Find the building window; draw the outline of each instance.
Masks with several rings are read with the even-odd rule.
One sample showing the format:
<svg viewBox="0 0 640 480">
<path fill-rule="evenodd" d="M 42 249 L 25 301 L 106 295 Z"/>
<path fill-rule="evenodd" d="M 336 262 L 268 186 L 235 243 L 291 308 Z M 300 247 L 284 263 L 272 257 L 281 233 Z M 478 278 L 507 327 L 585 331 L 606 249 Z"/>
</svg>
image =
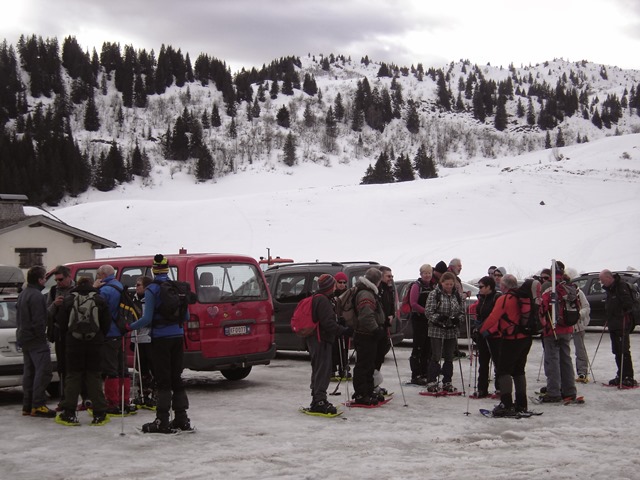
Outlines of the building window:
<svg viewBox="0 0 640 480">
<path fill-rule="evenodd" d="M 47 252 L 47 248 L 16 248 L 15 252 L 19 254 L 19 268 L 24 269 L 28 269 L 34 266 L 43 266 L 43 254 Z"/>
</svg>

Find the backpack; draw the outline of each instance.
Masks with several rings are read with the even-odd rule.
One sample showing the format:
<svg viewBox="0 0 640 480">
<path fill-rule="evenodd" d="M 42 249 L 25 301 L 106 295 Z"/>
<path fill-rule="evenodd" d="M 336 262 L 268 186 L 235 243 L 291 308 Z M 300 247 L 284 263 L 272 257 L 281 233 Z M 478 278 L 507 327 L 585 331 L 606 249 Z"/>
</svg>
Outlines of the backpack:
<svg viewBox="0 0 640 480">
<path fill-rule="evenodd" d="M 134 322 L 137 321 L 141 314 L 141 312 L 134 302 L 131 296 L 126 288 L 122 289 L 112 284 L 107 284 L 106 286 L 112 287 L 120 293 L 117 316 L 115 322 L 121 334 L 125 335 L 127 331 L 125 326 Z"/>
<path fill-rule="evenodd" d="M 517 299 L 520 315 L 518 322 L 512 322 L 504 313 L 503 318 L 516 327 L 514 333 L 532 336 L 540 334 L 543 328 L 543 325 L 540 316 L 541 292 L 541 285 L 539 281 L 534 279 L 526 279 L 521 286 L 516 289 L 510 291 L 504 296 L 506 302 L 506 295 L 512 295 Z"/>
<path fill-rule="evenodd" d="M 99 310 L 95 302 L 95 298 L 96 292 L 89 292 L 86 296 L 77 292 L 73 292 L 74 299 L 69 317 L 68 331 L 76 340 L 88 341 L 93 339 L 100 330 Z"/>
<path fill-rule="evenodd" d="M 341 294 L 336 300 L 336 313 L 339 318 L 343 318 L 348 326 L 354 329 L 357 317 L 357 312 L 355 304 L 357 291 L 357 287 L 353 286 Z"/>
<path fill-rule="evenodd" d="M 632 322 L 634 327 L 640 325 L 640 292 L 637 285 L 626 282 L 620 282 L 626 284 L 629 290 L 631 297 L 633 301 L 632 308 L 630 314 L 632 318 Z"/>
<path fill-rule="evenodd" d="M 182 324 L 186 315 L 188 305 L 196 303 L 196 297 L 195 293 L 191 291 L 190 284 L 187 282 L 167 280 L 162 282 L 155 282 L 159 287 L 159 304 L 156 309 L 162 318 L 154 320 L 154 323 L 161 325 Z"/>
<path fill-rule="evenodd" d="M 556 291 L 558 295 L 558 313 L 557 324 L 560 326 L 573 326 L 577 324 L 580 318 L 580 312 L 581 306 L 576 284 L 568 283 L 563 281 L 556 285 Z"/>
<path fill-rule="evenodd" d="M 403 315 L 407 315 L 411 313 L 411 309 L 409 297 L 410 297 L 410 292 L 415 282 L 411 282 L 405 292 L 401 301 L 399 312 Z"/>
<path fill-rule="evenodd" d="M 301 300 L 296 307 L 291 318 L 291 330 L 297 335 L 301 337 L 307 337 L 312 335 L 317 329 L 318 324 L 314 321 L 312 311 L 312 302 L 316 295 L 312 295 Z"/>
</svg>

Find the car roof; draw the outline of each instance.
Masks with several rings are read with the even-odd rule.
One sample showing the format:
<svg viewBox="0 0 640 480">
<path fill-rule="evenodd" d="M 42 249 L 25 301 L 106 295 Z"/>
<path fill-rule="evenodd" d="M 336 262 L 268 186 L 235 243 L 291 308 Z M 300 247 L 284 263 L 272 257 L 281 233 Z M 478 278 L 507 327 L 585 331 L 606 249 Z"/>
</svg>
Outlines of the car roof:
<svg viewBox="0 0 640 480">
<path fill-rule="evenodd" d="M 270 266 L 265 272 L 272 272 L 280 270 L 303 269 L 312 269 L 326 267 L 336 268 L 340 270 L 346 268 L 354 266 L 379 266 L 379 262 L 369 261 L 348 261 L 344 262 L 301 262 Z"/>
</svg>

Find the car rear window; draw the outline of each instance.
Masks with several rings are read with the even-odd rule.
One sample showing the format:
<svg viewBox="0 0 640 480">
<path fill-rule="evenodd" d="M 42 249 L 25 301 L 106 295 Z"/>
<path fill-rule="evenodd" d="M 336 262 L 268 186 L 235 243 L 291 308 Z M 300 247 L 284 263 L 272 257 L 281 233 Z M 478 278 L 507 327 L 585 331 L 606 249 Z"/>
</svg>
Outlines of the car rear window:
<svg viewBox="0 0 640 480">
<path fill-rule="evenodd" d="M 264 300 L 268 299 L 267 289 L 257 267 L 251 264 L 239 263 L 225 263 L 223 264 L 202 264 L 196 267 L 195 275 L 196 291 L 199 303 L 234 302 Z"/>
<path fill-rule="evenodd" d="M 16 328 L 16 304 L 15 300 L 0 300 L 0 329 L 5 328 Z"/>
</svg>

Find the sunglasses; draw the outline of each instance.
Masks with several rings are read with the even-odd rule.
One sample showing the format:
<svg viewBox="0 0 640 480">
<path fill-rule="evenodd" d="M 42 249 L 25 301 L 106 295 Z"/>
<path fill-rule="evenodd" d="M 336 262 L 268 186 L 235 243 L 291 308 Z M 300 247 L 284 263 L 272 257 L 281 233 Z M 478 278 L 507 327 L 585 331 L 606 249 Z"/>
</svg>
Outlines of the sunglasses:
<svg viewBox="0 0 640 480">
<path fill-rule="evenodd" d="M 341 284 L 345 284 L 348 282 L 344 281 L 339 281 L 336 283 Z"/>
<path fill-rule="evenodd" d="M 486 287 L 486 285 L 478 285 L 478 288 L 481 289 Z"/>
<path fill-rule="evenodd" d="M 550 277 L 548 276 L 542 276 L 541 279 L 544 280 L 550 280 Z"/>
<path fill-rule="evenodd" d="M 55 277 L 55 281 L 58 282 L 62 282 L 64 279 L 64 277 Z"/>
</svg>

